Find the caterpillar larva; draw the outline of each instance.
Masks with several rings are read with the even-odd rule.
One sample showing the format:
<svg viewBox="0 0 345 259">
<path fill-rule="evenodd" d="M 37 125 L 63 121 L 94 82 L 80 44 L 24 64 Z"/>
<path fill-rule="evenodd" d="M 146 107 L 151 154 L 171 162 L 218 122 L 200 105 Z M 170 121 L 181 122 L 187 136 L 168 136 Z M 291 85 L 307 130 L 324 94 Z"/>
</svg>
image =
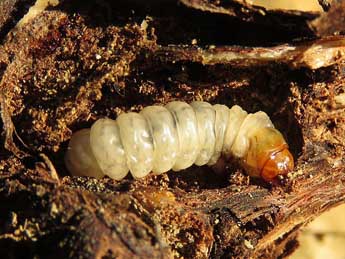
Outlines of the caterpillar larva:
<svg viewBox="0 0 345 259">
<path fill-rule="evenodd" d="M 90 129 L 83 129 L 75 133 L 70 141 L 65 158 L 65 162 L 68 169 L 73 175 L 101 177 L 105 175 L 117 180 L 124 178 L 130 170 L 134 178 L 141 178 L 152 172 L 158 174 L 171 170 L 178 171 L 194 165 L 213 165 L 219 160 L 220 156 L 239 158 L 250 176 L 261 177 L 267 181 L 272 181 L 279 175 L 283 175 L 293 169 L 293 158 L 282 135 L 274 126 L 266 113 L 260 111 L 250 115 L 235 104 L 230 110 L 227 106 L 218 104 L 212 105 L 206 102 L 197 101 L 190 104 L 183 102 L 176 101 L 169 103 L 165 106 L 148 106 L 138 113 L 131 112 L 122 114 L 115 120 L 107 119 L 100 119 L 94 123 Z"/>
</svg>

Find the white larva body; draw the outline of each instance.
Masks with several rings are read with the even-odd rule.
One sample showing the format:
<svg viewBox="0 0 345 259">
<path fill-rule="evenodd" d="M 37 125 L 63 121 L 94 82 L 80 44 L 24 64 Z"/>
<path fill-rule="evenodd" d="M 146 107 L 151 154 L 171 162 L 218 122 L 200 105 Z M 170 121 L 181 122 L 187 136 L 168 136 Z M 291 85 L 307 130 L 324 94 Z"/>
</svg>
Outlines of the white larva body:
<svg viewBox="0 0 345 259">
<path fill-rule="evenodd" d="M 169 103 L 165 106 L 147 106 L 139 113 L 132 112 L 121 114 L 116 120 L 106 119 L 101 119 L 95 122 L 90 129 L 84 129 L 77 132 L 72 136 L 65 159 L 68 170 L 74 175 L 82 175 L 98 177 L 105 175 L 117 180 L 124 178 L 130 170 L 134 178 L 141 178 L 152 172 L 158 174 L 172 170 L 177 171 L 187 168 L 194 164 L 199 165 L 212 165 L 216 163 L 222 154 L 228 157 L 244 158 L 250 147 L 249 140 L 258 128 L 275 128 L 267 114 L 261 111 L 253 114 L 248 114 L 243 109 L 236 105 L 230 109 L 226 106 L 217 104 L 211 106 L 209 103 L 197 101 L 190 104 L 183 102 L 176 101 Z"/>
</svg>

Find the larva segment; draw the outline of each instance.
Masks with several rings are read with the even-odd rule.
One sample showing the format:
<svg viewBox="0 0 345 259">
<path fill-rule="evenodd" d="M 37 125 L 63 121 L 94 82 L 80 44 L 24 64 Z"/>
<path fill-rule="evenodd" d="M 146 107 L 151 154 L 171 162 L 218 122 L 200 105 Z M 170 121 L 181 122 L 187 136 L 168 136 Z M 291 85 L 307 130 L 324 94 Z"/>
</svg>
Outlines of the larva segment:
<svg viewBox="0 0 345 259">
<path fill-rule="evenodd" d="M 128 113 L 122 114 L 116 120 L 119 126 L 122 143 L 124 147 L 125 153 L 127 157 L 127 163 L 128 167 L 132 174 L 134 178 L 139 178 L 143 177 L 147 175 L 152 171 L 153 167 L 153 140 L 149 128 L 147 120 L 141 115 L 137 113 L 132 112 Z"/>
<path fill-rule="evenodd" d="M 153 167 L 152 169 L 153 173 L 160 174 L 168 171 L 172 168 L 176 161 L 179 150 L 179 140 L 177 134 L 177 126 L 172 115 L 165 107 L 159 106 L 148 106 L 140 112 L 146 119 L 150 127 L 154 145 L 153 163 Z"/>
<path fill-rule="evenodd" d="M 195 112 L 198 124 L 199 148 L 199 153 L 195 161 L 195 165 L 201 166 L 207 164 L 211 158 L 213 154 L 216 140 L 215 127 L 216 113 L 211 104 L 204 102 L 196 101 L 191 104 Z"/>
<path fill-rule="evenodd" d="M 253 134 L 257 129 L 266 128 L 266 127 L 270 128 L 274 128 L 273 124 L 269 118 L 266 113 L 260 111 L 256 113 L 252 114 L 248 114 L 243 121 L 238 131 L 237 135 L 231 148 L 231 152 L 233 156 L 240 158 L 244 158 L 249 149 L 249 144 L 251 137 L 252 139 Z"/>
<path fill-rule="evenodd" d="M 223 148 L 223 154 L 227 155 L 231 155 L 232 153 L 232 147 L 236 137 L 242 124 L 242 123 L 247 116 L 247 112 L 243 110 L 240 106 L 236 105 L 235 105 L 230 109 L 229 114 L 229 116 L 227 129 L 225 133 Z"/>
<path fill-rule="evenodd" d="M 179 150 L 176 161 L 172 168 L 175 171 L 179 171 L 189 167 L 194 163 L 198 155 L 199 151 L 199 142 L 197 125 L 196 116 L 194 111 L 192 107 L 186 103 L 176 101 L 168 103 L 165 107 L 172 113 L 174 119 L 177 126 L 177 132 L 180 145 L 179 146 Z"/>
<path fill-rule="evenodd" d="M 119 180 L 123 179 L 127 174 L 129 170 L 127 163 L 127 159 L 123 145 L 121 139 L 118 125 L 116 121 L 109 119 L 100 119 L 92 125 L 90 135 L 90 144 L 94 155 L 101 169 L 105 174 L 114 179 Z"/>
<path fill-rule="evenodd" d="M 207 164 L 210 165 L 214 165 L 219 159 L 221 155 L 223 147 L 224 141 L 224 137 L 226 130 L 228 126 L 229 112 L 229 108 L 224 105 L 221 105 L 217 104 L 212 106 L 215 111 L 216 115 L 214 129 L 215 127 L 215 144 L 212 157 L 210 159 Z"/>
</svg>

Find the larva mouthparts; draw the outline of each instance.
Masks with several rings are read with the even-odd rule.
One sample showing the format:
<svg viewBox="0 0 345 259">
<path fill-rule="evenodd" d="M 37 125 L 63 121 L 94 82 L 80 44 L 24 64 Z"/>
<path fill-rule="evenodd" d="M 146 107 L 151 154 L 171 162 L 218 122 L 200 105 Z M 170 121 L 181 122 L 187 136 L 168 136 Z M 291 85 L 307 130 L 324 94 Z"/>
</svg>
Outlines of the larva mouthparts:
<svg viewBox="0 0 345 259">
<path fill-rule="evenodd" d="M 292 170 L 294 165 L 293 158 L 281 133 L 274 126 L 266 113 L 260 111 L 250 115 L 240 107 L 236 105 L 230 109 L 226 106 L 218 104 L 212 105 L 206 102 L 196 101 L 190 104 L 178 101 L 173 101 L 164 106 L 148 106 L 138 113 L 133 112 L 121 114 L 116 120 L 106 119 L 100 119 L 95 122 L 90 129 L 84 129 L 74 133 L 70 141 L 65 158 L 66 167 L 72 175 L 78 175 L 93 176 L 99 178 L 105 175 L 117 180 L 121 180 L 130 172 L 134 178 L 144 177 L 151 172 L 159 174 L 172 170 L 177 171 L 187 168 L 194 164 L 199 165 L 215 165 L 221 156 L 239 158 L 250 176 L 261 177 L 266 181 L 271 182 L 279 175 L 283 175 Z"/>
</svg>

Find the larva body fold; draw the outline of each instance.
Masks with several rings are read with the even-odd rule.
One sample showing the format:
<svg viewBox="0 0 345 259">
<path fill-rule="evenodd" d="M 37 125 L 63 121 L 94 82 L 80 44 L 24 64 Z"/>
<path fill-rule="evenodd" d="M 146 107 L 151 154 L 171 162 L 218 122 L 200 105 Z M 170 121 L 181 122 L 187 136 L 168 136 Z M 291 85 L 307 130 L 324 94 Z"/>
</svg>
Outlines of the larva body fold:
<svg viewBox="0 0 345 259">
<path fill-rule="evenodd" d="M 170 102 L 165 106 L 173 116 L 176 125 L 176 129 L 178 137 L 179 143 L 179 149 L 176 161 L 172 168 L 175 171 L 179 171 L 189 167 L 194 163 L 198 154 L 199 146 L 198 134 L 197 121 L 195 113 L 192 107 L 186 103 L 182 102 Z"/>
<path fill-rule="evenodd" d="M 152 135 L 153 139 L 154 149 L 153 162 L 154 160 L 152 171 L 157 174 L 163 173 L 171 169 L 174 165 L 177 159 L 180 144 L 176 130 L 174 119 L 172 115 L 165 107 L 159 106 L 148 106 L 140 112 L 147 120 L 150 126 L 150 131 Z"/>
<path fill-rule="evenodd" d="M 112 120 L 108 119 L 100 119 L 93 124 L 90 131 L 90 141 L 91 149 L 103 173 L 114 179 L 119 180 L 126 176 L 129 170 L 127 163 L 127 159 L 124 147 L 121 139 L 119 127 L 117 121 Z"/>
<path fill-rule="evenodd" d="M 124 178 L 130 170 L 134 178 L 144 177 L 151 172 L 159 174 L 172 170 L 179 171 L 194 165 L 215 165 L 221 156 L 240 158 L 249 175 L 256 177 L 262 177 L 267 181 L 271 181 L 279 174 L 285 174 L 293 168 L 293 160 L 286 143 L 280 132 L 275 129 L 267 114 L 261 111 L 253 114 L 248 114 L 243 109 L 236 105 L 229 110 L 228 106 L 197 101 L 190 104 L 176 101 L 169 103 L 165 106 L 147 106 L 139 113 L 132 112 L 121 114 L 116 120 L 106 119 L 100 119 L 92 125 L 91 130 L 85 129 L 77 132 L 72 136 L 65 159 L 68 170 L 74 175 L 84 175 L 98 177 L 105 175 L 117 180 Z"/>
</svg>

